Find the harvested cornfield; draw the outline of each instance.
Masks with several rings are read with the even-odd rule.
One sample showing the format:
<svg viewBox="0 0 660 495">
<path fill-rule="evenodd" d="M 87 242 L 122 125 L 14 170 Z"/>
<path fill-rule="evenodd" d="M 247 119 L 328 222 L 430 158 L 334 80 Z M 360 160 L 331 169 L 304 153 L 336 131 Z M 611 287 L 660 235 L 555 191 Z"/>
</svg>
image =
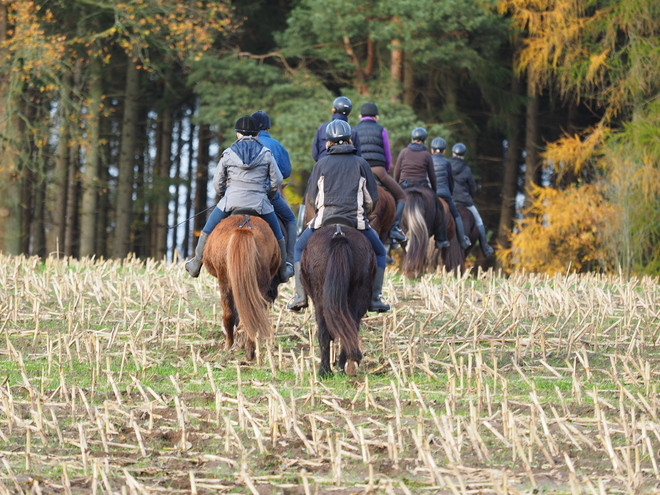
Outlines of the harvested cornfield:
<svg viewBox="0 0 660 495">
<path fill-rule="evenodd" d="M 110 261 L 39 260 L 4 256 L 0 258 L 0 455 L 0 493 L 205 493 L 218 492 L 271 494 L 436 493 L 594 493 L 658 491 L 660 442 L 657 389 L 660 357 L 660 290 L 654 278 L 626 280 L 616 276 L 576 275 L 554 277 L 518 275 L 505 278 L 489 272 L 462 278 L 436 274 L 412 283 L 391 272 L 384 288 L 394 312 L 365 319 L 360 334 L 365 357 L 356 380 L 339 373 L 319 382 L 313 311 L 294 315 L 283 310 L 293 286 L 285 286 L 271 311 L 275 340 L 261 344 L 258 361 L 247 363 L 240 347 L 224 351 L 216 282 L 204 272 L 199 279 L 188 279 L 181 265 L 132 260 Z"/>
</svg>

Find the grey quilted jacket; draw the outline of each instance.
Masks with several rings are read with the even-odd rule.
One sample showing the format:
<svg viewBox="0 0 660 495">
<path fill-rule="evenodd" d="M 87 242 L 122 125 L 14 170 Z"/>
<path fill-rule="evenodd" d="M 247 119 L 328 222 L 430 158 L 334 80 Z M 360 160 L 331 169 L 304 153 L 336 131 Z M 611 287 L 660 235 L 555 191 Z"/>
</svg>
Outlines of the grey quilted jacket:
<svg viewBox="0 0 660 495">
<path fill-rule="evenodd" d="M 238 140 L 222 153 L 213 181 L 216 191 L 221 199 L 217 207 L 223 211 L 230 212 L 237 208 L 248 208 L 253 209 L 260 214 L 268 214 L 274 210 L 268 195 L 274 196 L 278 191 L 282 181 L 282 175 L 273 157 L 271 150 L 262 145 L 255 137 L 246 136 Z"/>
</svg>

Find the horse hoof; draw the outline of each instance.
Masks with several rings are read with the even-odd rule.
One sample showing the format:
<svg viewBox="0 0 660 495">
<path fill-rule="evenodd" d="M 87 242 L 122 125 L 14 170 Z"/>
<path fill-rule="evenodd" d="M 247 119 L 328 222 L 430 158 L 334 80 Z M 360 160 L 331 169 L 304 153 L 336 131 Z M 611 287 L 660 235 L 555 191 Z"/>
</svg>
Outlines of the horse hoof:
<svg viewBox="0 0 660 495">
<path fill-rule="evenodd" d="M 346 375 L 354 377 L 355 376 L 357 376 L 358 369 L 359 365 L 359 363 L 353 360 L 348 360 L 345 365 L 345 371 Z"/>
</svg>

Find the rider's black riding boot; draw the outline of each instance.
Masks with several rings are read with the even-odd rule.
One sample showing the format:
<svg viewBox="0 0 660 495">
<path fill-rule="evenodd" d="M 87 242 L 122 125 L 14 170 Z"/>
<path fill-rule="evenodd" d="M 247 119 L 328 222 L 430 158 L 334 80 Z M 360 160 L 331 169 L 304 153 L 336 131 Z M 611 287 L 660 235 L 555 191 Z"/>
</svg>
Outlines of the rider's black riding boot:
<svg viewBox="0 0 660 495">
<path fill-rule="evenodd" d="M 287 263 L 287 241 L 283 238 L 277 241 L 281 252 L 281 263 L 279 271 L 280 280 L 284 283 L 288 281 L 293 274 L 293 269 L 291 265 Z"/>
<path fill-rule="evenodd" d="M 435 247 L 438 249 L 447 248 L 450 244 L 447 237 L 446 225 L 444 221 L 441 223 L 440 230 L 434 235 L 435 241 Z"/>
<path fill-rule="evenodd" d="M 396 206 L 396 218 L 394 223 L 391 228 L 389 233 L 389 237 L 398 243 L 404 243 L 408 241 L 407 237 L 405 235 L 400 228 L 400 224 L 403 211 L 405 205 L 405 201 L 397 201 Z"/>
<path fill-rule="evenodd" d="M 484 225 L 477 226 L 479 234 L 479 240 L 482 252 L 485 257 L 491 256 L 494 252 L 493 247 L 489 246 L 487 242 L 486 233 Z"/>
<path fill-rule="evenodd" d="M 287 310 L 299 312 L 300 311 L 308 306 L 307 296 L 304 288 L 302 284 L 301 275 L 301 262 L 294 263 L 295 283 L 295 295 L 293 300 L 287 305 Z"/>
<path fill-rule="evenodd" d="M 369 308 L 369 311 L 374 312 L 386 312 L 391 310 L 390 305 L 382 301 L 381 296 L 384 277 L 385 268 L 377 267 L 376 275 L 372 287 L 372 295 Z"/>
<path fill-rule="evenodd" d="M 289 265 L 292 275 L 293 273 L 293 268 L 294 250 L 297 238 L 297 226 L 295 222 L 291 222 L 286 224 L 287 238 L 287 247 L 286 262 L 288 267 Z"/>
<path fill-rule="evenodd" d="M 469 238 L 465 234 L 464 228 L 461 216 L 454 217 L 457 233 L 457 237 L 459 241 L 461 248 L 465 250 L 470 246 L 471 246 L 471 242 Z"/>
<path fill-rule="evenodd" d="M 201 270 L 202 264 L 202 259 L 203 251 L 206 241 L 208 237 L 208 234 L 202 232 L 199 237 L 195 252 L 195 256 L 189 260 L 185 264 L 185 268 L 191 277 L 196 278 L 199 276 Z"/>
</svg>

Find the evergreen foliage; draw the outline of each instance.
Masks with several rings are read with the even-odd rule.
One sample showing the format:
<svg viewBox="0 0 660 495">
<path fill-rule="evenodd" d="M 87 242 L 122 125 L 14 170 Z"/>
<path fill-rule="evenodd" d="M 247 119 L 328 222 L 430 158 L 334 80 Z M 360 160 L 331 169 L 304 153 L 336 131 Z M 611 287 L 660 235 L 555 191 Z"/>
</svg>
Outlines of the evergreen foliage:
<svg viewBox="0 0 660 495">
<path fill-rule="evenodd" d="M 206 188 L 216 154 L 234 141 L 233 124 L 238 116 L 264 109 L 272 119 L 272 134 L 289 150 L 294 171 L 285 195 L 295 205 L 301 198 L 312 163 L 310 145 L 318 125 L 330 119 L 331 101 L 340 94 L 353 100 L 352 126 L 358 122 L 359 107 L 366 101 L 377 102 L 395 154 L 408 144 L 413 127 L 426 126 L 430 136 L 468 144 L 468 161 L 484 187 L 476 199 L 487 227 L 497 225 L 506 175 L 507 202 L 513 201 L 521 144 L 510 136 L 523 134 L 519 115 L 539 104 L 539 114 L 528 113 L 527 129 L 540 128 L 534 143 L 544 143 L 545 168 L 553 172 L 516 225 L 500 225 L 499 239 L 510 233 L 512 251 L 503 251 L 499 261 L 509 267 L 543 271 L 622 269 L 627 272 L 659 272 L 660 198 L 657 94 L 660 89 L 660 4 L 651 0 L 404 0 L 337 0 L 172 2 L 165 0 L 118 2 L 75 0 L 0 1 L 0 249 L 11 253 L 85 255 L 172 256 L 175 248 L 187 255 L 192 247 L 192 220 L 173 232 L 165 227 L 205 210 Z M 528 100 L 518 94 L 526 81 L 535 97 Z M 505 175 L 502 143 L 506 137 L 510 146 Z M 133 69 L 133 89 L 129 95 L 127 78 Z"/>
</svg>

